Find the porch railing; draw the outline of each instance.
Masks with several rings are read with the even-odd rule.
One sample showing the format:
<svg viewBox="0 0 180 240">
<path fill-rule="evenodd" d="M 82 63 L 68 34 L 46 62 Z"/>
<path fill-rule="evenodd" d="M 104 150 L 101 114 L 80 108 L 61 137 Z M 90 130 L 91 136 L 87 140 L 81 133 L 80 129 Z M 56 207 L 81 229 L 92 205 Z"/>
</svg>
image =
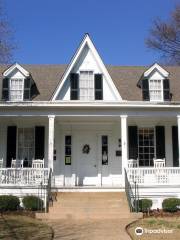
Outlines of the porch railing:
<svg viewBox="0 0 180 240">
<path fill-rule="evenodd" d="M 11 185 L 20 185 L 33 186 L 42 184 L 44 185 L 48 185 L 49 173 L 50 169 L 46 168 L 41 168 L 43 169 L 37 168 L 39 169 L 31 168 L 0 168 L 0 184 L 1 186 L 6 185 L 4 186 Z"/>
<path fill-rule="evenodd" d="M 138 168 L 127 168 L 127 175 L 130 183 L 136 182 L 139 185 L 146 185 L 144 186 L 153 185 L 180 185 L 180 168 L 178 167 L 165 167 L 159 168 L 149 167 L 143 168 L 145 167 L 140 167 Z"/>
</svg>

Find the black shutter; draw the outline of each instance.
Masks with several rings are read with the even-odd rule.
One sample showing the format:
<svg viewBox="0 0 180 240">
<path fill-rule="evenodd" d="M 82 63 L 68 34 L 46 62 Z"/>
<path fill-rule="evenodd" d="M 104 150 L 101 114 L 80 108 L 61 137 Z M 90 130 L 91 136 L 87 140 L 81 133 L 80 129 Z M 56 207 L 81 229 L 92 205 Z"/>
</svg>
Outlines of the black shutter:
<svg viewBox="0 0 180 240">
<path fill-rule="evenodd" d="M 71 73 L 70 78 L 70 85 L 71 89 L 70 98 L 72 100 L 78 100 L 79 84 L 79 74 L 75 73 Z"/>
<path fill-rule="evenodd" d="M 11 167 L 11 164 L 12 158 L 15 159 L 16 159 L 16 141 L 17 127 L 15 126 L 8 126 L 7 131 L 7 156 L 6 165 L 7 167 Z"/>
<path fill-rule="evenodd" d="M 30 97 L 31 93 L 31 80 L 28 76 L 28 78 L 25 78 L 24 81 L 24 100 L 30 100 L 31 96 Z"/>
<path fill-rule="evenodd" d="M 149 84 L 148 79 L 143 79 L 142 82 L 142 96 L 144 101 L 149 101 L 150 100 L 149 91 Z"/>
<path fill-rule="evenodd" d="M 45 141 L 45 127 L 43 126 L 36 126 L 35 129 L 35 159 L 43 159 L 44 157 L 44 151 L 45 147 L 44 149 Z"/>
<path fill-rule="evenodd" d="M 129 126 L 128 129 L 128 134 L 129 150 L 129 159 L 137 159 L 138 157 L 138 131 L 137 126 Z"/>
<path fill-rule="evenodd" d="M 95 91 L 95 100 L 102 100 L 103 98 L 103 78 L 102 74 L 95 74 L 94 79 L 95 83 L 94 81 Z"/>
<path fill-rule="evenodd" d="M 172 140 L 173 156 L 173 166 L 175 167 L 179 167 L 179 154 L 178 139 L 178 127 L 176 126 L 172 126 Z"/>
<path fill-rule="evenodd" d="M 164 126 L 156 126 L 156 158 L 163 159 L 161 158 L 165 158 L 165 130 Z"/>
<path fill-rule="evenodd" d="M 9 88 L 8 90 L 9 83 L 9 79 L 8 78 L 4 78 L 2 84 L 2 100 L 7 100 L 5 101 L 9 100 Z"/>
<path fill-rule="evenodd" d="M 169 101 L 170 99 L 170 90 L 169 79 L 164 79 L 163 82 L 163 89 L 164 97 L 164 101 Z"/>
</svg>

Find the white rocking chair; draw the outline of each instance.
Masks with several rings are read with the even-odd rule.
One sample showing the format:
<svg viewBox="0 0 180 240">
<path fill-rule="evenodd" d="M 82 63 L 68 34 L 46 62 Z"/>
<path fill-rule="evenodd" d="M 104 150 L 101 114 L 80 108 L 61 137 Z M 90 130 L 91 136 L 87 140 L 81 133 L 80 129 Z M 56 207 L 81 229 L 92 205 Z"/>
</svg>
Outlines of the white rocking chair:
<svg viewBox="0 0 180 240">
<path fill-rule="evenodd" d="M 139 167 L 139 160 L 137 159 L 129 159 L 128 162 L 128 168 L 135 168 Z"/>
<path fill-rule="evenodd" d="M 154 167 L 156 168 L 160 168 L 165 167 L 165 158 L 163 159 L 155 159 L 154 157 L 153 162 L 154 160 Z"/>
<path fill-rule="evenodd" d="M 32 162 L 32 168 L 44 168 L 44 159 L 33 159 Z"/>
<path fill-rule="evenodd" d="M 41 184 L 43 182 L 44 174 L 43 176 L 44 172 L 43 174 L 44 163 L 44 159 L 33 159 L 32 162 L 32 169 L 34 169 L 33 174 L 33 179 L 35 180 L 32 180 L 36 183 Z"/>
<path fill-rule="evenodd" d="M 154 159 L 156 158 L 153 159 L 154 163 L 154 168 L 156 168 L 155 174 L 156 180 L 159 184 L 168 183 L 168 177 L 166 173 L 163 168 L 165 168 L 165 158 L 163 159 Z"/>
<path fill-rule="evenodd" d="M 23 168 L 24 162 L 24 160 L 14 159 L 12 159 L 11 164 L 11 168 Z"/>
</svg>

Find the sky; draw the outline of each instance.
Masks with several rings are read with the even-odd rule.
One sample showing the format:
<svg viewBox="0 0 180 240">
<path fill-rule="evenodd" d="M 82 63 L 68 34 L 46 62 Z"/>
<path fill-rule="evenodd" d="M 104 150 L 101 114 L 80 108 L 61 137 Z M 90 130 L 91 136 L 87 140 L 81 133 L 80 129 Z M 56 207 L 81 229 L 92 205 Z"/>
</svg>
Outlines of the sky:
<svg viewBox="0 0 180 240">
<path fill-rule="evenodd" d="M 152 63 L 162 61 L 159 54 L 149 49 L 145 46 L 145 39 L 147 38 L 154 19 L 158 17 L 164 20 L 166 20 L 175 6 L 180 0 L 15 0 L 4 0 L 5 11 L 9 21 L 10 25 L 13 30 L 13 37 L 17 48 L 14 53 L 13 62 L 29 64 L 68 64 L 85 33 L 89 33 L 97 49 L 105 64 L 118 65 L 151 65 Z"/>
</svg>

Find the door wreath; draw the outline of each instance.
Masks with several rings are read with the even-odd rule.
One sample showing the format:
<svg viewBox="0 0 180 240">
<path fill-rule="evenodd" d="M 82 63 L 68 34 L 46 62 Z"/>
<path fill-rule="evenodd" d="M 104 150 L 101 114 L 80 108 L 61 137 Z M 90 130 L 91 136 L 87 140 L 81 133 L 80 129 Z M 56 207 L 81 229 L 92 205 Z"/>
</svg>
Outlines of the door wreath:
<svg viewBox="0 0 180 240">
<path fill-rule="evenodd" d="M 83 147 L 82 152 L 84 154 L 89 154 L 90 150 L 90 146 L 87 144 L 86 143 Z"/>
</svg>

